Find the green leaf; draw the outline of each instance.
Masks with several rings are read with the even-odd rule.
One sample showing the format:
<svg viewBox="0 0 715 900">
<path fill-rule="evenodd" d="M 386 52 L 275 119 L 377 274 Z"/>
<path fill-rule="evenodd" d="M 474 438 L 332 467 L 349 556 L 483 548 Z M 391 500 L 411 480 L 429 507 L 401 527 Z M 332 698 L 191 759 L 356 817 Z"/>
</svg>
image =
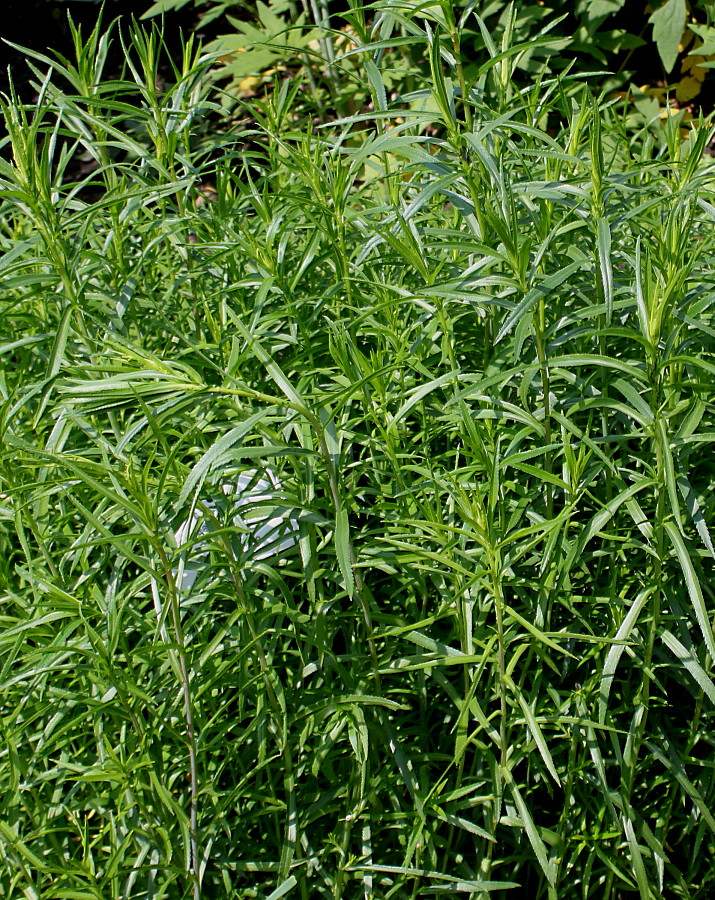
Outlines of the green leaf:
<svg viewBox="0 0 715 900">
<path fill-rule="evenodd" d="M 261 343 L 246 327 L 238 316 L 226 307 L 228 313 L 234 325 L 248 344 L 255 355 L 263 364 L 274 382 L 296 409 L 305 410 L 305 404 L 280 367 L 263 347 Z"/>
<path fill-rule="evenodd" d="M 603 666 L 600 685 L 599 710 L 598 722 L 604 724 L 608 701 L 616 670 L 626 645 L 635 626 L 639 616 L 653 590 L 653 589 L 641 591 L 632 603 L 615 636 L 614 642 L 610 648 Z"/>
<path fill-rule="evenodd" d="M 371 59 L 366 59 L 362 62 L 365 67 L 372 90 L 375 106 L 377 110 L 383 111 L 387 110 L 387 100 L 384 82 L 378 68 Z"/>
<path fill-rule="evenodd" d="M 715 685 L 709 676 L 692 654 L 674 635 L 668 631 L 664 631 L 662 635 L 662 640 L 671 651 L 679 660 L 710 701 L 715 705 Z"/>
<path fill-rule="evenodd" d="M 660 446 L 663 462 L 667 493 L 670 503 L 671 512 L 682 535 L 683 529 L 679 499 L 676 483 L 674 464 L 666 422 L 659 417 L 656 421 L 656 437 Z"/>
<path fill-rule="evenodd" d="M 597 221 L 597 242 L 599 274 L 606 308 L 606 322 L 610 327 L 613 309 L 613 275 L 611 259 L 611 234 L 610 225 L 607 219 L 600 217 Z"/>
<path fill-rule="evenodd" d="M 656 44 L 661 59 L 666 72 L 671 72 L 676 62 L 687 19 L 687 9 L 686 0 L 668 0 L 651 14 L 649 21 L 653 26 L 653 39 Z"/>
<path fill-rule="evenodd" d="M 14 851 L 26 862 L 30 865 L 35 872 L 40 873 L 47 870 L 47 864 L 35 855 L 25 843 L 20 838 L 13 827 L 0 820 L 0 834 L 3 838 L 6 845 L 10 847 Z"/>
<path fill-rule="evenodd" d="M 546 299 L 574 273 L 583 267 L 583 263 L 579 261 L 571 264 L 553 274 L 548 276 L 539 284 L 528 291 L 523 298 L 511 311 L 503 323 L 496 337 L 496 343 L 500 342 L 532 307 L 542 298 Z"/>
<path fill-rule="evenodd" d="M 504 610 L 506 614 L 520 624 L 541 643 L 545 644 L 555 651 L 568 657 L 575 658 L 569 651 L 562 647 L 533 623 L 523 616 L 518 613 L 510 606 L 505 603 Z"/>
<path fill-rule="evenodd" d="M 510 771 L 504 767 L 502 771 L 505 780 L 508 784 L 520 817 L 537 860 L 550 886 L 555 886 L 555 874 L 553 865 L 549 862 L 546 847 L 542 838 L 525 803 Z"/>
<path fill-rule="evenodd" d="M 640 491 L 653 485 L 653 481 L 649 479 L 644 479 L 629 486 L 608 502 L 604 506 L 590 521 L 574 544 L 566 562 L 567 571 L 582 554 L 585 548 L 592 538 L 608 524 L 620 507 Z"/>
<path fill-rule="evenodd" d="M 715 818 L 707 802 L 701 793 L 687 776 L 682 761 L 674 751 L 673 746 L 668 746 L 668 757 L 657 745 L 650 741 L 646 741 L 645 745 L 652 754 L 656 758 L 671 772 L 684 789 L 686 793 L 692 800 L 710 829 L 715 835 Z"/>
<path fill-rule="evenodd" d="M 337 512 L 336 518 L 335 539 L 335 544 L 338 562 L 339 566 L 347 593 L 352 597 L 354 594 L 355 588 L 353 566 L 350 549 L 350 539 L 349 518 L 347 510 L 343 508 Z"/>
<path fill-rule="evenodd" d="M 157 0 L 149 9 L 144 12 L 140 18 L 144 19 L 181 9 L 188 4 L 192 0 Z"/>
<path fill-rule="evenodd" d="M 529 732 L 530 732 L 547 769 L 558 785 L 561 784 L 551 753 L 538 721 L 526 699 L 516 685 L 509 678 L 509 685 L 511 690 L 515 693 L 520 706 L 524 714 Z"/>
<path fill-rule="evenodd" d="M 635 873 L 641 900 L 649 900 L 652 896 L 649 886 L 648 878 L 643 861 L 643 857 L 635 833 L 632 822 L 629 818 L 624 816 L 622 820 L 631 855 L 631 862 Z"/>
<path fill-rule="evenodd" d="M 455 381 L 457 372 L 448 372 L 448 373 L 421 385 L 413 391 L 394 416 L 390 424 L 391 428 L 398 424 L 407 414 L 410 410 L 429 394 L 435 390 L 448 384 Z"/>
<path fill-rule="evenodd" d="M 62 315 L 53 346 L 48 366 L 47 377 L 52 378 L 58 373 L 64 359 L 66 346 L 71 324 L 73 308 L 71 305 L 67 305 Z"/>
<path fill-rule="evenodd" d="M 381 864 L 359 864 L 346 867 L 351 871 L 357 872 L 370 871 L 399 875 L 407 877 L 420 877 L 440 882 L 447 882 L 448 886 L 444 889 L 448 892 L 465 892 L 472 893 L 497 891 L 521 887 L 518 883 L 503 881 L 465 881 L 454 876 L 445 874 L 435 871 L 406 866 L 397 866 Z M 431 886 L 431 890 L 442 890 L 437 886 Z"/>
<path fill-rule="evenodd" d="M 437 818 L 455 827 L 457 827 L 493 843 L 496 839 L 488 832 L 471 821 L 459 816 L 454 815 L 439 809 L 435 811 Z"/>
<path fill-rule="evenodd" d="M 695 55 L 708 57 L 715 54 L 715 26 L 702 24 L 690 23 L 688 28 L 702 39 L 703 43 L 695 46 L 690 51 L 688 55 L 693 56 Z"/>
<path fill-rule="evenodd" d="M 291 875 L 283 881 L 276 889 L 266 896 L 265 900 L 279 900 L 279 898 L 284 897 L 298 883 L 296 877 Z"/>
<path fill-rule="evenodd" d="M 672 522 L 666 522 L 664 527 L 672 542 L 684 576 L 688 593 L 690 597 L 705 645 L 712 660 L 715 660 L 715 640 L 710 619 L 697 575 L 691 559 L 679 530 Z"/>
<path fill-rule="evenodd" d="M 272 410 L 264 409 L 254 414 L 221 437 L 204 453 L 192 469 L 182 488 L 178 502 L 179 506 L 183 505 L 195 488 L 201 484 L 213 467 L 222 463 L 230 452 L 246 435 L 250 433 L 254 426 L 268 415 Z"/>
<path fill-rule="evenodd" d="M 697 532 L 712 558 L 715 559 L 715 548 L 704 516 L 692 485 L 689 480 L 684 474 L 680 473 L 677 477 L 677 483 L 683 498 L 686 507 L 696 528 Z"/>
</svg>

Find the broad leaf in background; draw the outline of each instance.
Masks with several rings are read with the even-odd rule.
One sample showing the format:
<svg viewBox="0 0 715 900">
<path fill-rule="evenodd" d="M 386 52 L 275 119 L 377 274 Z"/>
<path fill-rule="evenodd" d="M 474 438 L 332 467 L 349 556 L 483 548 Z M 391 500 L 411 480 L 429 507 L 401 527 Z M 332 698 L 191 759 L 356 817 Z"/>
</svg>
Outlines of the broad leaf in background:
<svg viewBox="0 0 715 900">
<path fill-rule="evenodd" d="M 687 13 L 686 0 L 667 0 L 651 14 L 649 21 L 653 26 L 653 39 L 656 45 L 666 72 L 671 72 L 675 64 L 685 28 Z"/>
</svg>

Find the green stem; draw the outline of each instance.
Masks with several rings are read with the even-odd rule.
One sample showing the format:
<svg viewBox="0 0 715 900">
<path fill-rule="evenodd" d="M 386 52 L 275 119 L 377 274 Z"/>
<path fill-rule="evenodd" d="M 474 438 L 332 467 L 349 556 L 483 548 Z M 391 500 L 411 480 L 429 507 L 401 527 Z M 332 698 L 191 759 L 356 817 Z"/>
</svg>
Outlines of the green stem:
<svg viewBox="0 0 715 900">
<path fill-rule="evenodd" d="M 201 891 L 200 884 L 198 838 L 198 786 L 197 745 L 194 724 L 190 679 L 186 659 L 186 650 L 181 622 L 180 606 L 174 576 L 163 545 L 157 542 L 156 549 L 160 558 L 165 579 L 168 588 L 174 636 L 176 642 L 185 717 L 189 758 L 190 800 L 190 858 L 189 862 L 190 874 L 193 885 L 193 900 L 200 900 Z"/>
<path fill-rule="evenodd" d="M 348 536 L 348 547 L 349 561 L 352 568 L 356 594 L 361 607 L 366 633 L 366 637 L 373 668 L 373 678 L 378 695 L 381 691 L 381 681 L 379 673 L 378 659 L 373 634 L 373 628 L 372 617 L 365 593 L 365 587 L 360 573 L 356 566 L 356 556 L 352 539 Z M 334 509 L 337 517 L 343 508 L 339 490 L 337 473 L 331 456 L 327 446 L 322 428 L 317 427 L 316 432 L 319 449 L 327 471 L 331 497 Z"/>
<path fill-rule="evenodd" d="M 537 352 L 540 365 L 543 392 L 545 441 L 548 447 L 552 444 L 552 435 L 550 401 L 550 380 L 547 356 L 545 346 L 545 301 L 542 297 L 539 302 L 539 306 L 535 324 L 535 332 Z M 553 518 L 553 487 L 548 481 L 545 485 L 547 513 L 549 519 Z M 553 473 L 553 463 L 552 450 L 548 449 L 544 457 L 544 469 L 549 474 Z"/>
</svg>

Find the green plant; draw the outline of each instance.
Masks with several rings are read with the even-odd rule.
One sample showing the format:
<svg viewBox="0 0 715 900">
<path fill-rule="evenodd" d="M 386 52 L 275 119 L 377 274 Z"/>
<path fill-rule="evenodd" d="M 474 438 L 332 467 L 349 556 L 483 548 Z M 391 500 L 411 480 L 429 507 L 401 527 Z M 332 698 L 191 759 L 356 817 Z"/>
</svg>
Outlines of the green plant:
<svg viewBox="0 0 715 900">
<path fill-rule="evenodd" d="M 670 77 L 672 97 L 683 106 L 698 100 L 713 58 L 712 0 L 688 3 L 684 0 L 664 0 L 653 9 L 647 3 L 626 5 L 625 0 L 573 0 L 565 4 L 514 4 L 500 0 L 474 4 L 465 2 L 449 4 L 449 15 L 465 24 L 463 50 L 466 67 L 481 65 L 488 56 L 488 45 L 470 13 L 476 10 L 497 42 L 508 25 L 513 39 L 524 42 L 559 15 L 554 34 L 557 38 L 546 51 L 526 48 L 518 64 L 530 76 L 561 71 L 574 64 L 581 70 L 599 74 L 604 90 L 622 90 L 630 79 L 649 90 L 664 107 L 669 92 L 663 84 Z M 336 105 L 338 83 L 351 99 L 360 88 L 335 71 L 336 41 L 344 41 L 343 24 L 378 16 L 382 4 L 332 4 L 327 0 L 304 2 L 300 8 L 291 0 L 250 3 L 233 0 L 212 0 L 210 4 L 196 2 L 199 29 L 225 20 L 225 33 L 211 43 L 209 50 L 221 53 L 225 64 L 216 75 L 227 84 L 228 95 L 234 97 L 254 88 L 259 75 L 276 67 L 292 67 L 298 59 L 311 75 L 314 98 L 327 75 L 332 105 Z M 421 55 L 412 57 L 406 44 L 399 53 L 390 52 L 391 67 L 399 68 L 401 84 L 414 69 L 425 72 Z M 401 17 L 438 14 L 443 5 L 406 0 L 391 7 Z M 189 0 L 161 0 L 150 7 L 143 17 L 163 15 L 186 6 Z M 654 52 L 634 55 L 635 50 L 650 45 Z M 341 116 L 346 110 L 337 102 Z"/>
<path fill-rule="evenodd" d="M 236 0 L 219 0 L 202 12 L 196 28 L 202 28 L 218 19 L 224 19 L 229 30 L 207 45 L 207 52 L 215 53 L 222 63 L 216 74 L 217 78 L 228 81 L 228 96 L 245 91 L 245 84 L 253 84 L 254 77 L 277 66 L 290 66 L 297 61 L 303 65 L 312 81 L 313 95 L 317 93 L 314 76 L 316 52 L 310 46 L 318 43 L 322 56 L 319 60 L 328 64 L 328 83 L 335 87 L 331 65 L 334 55 L 327 17 L 327 5 L 322 1 L 303 4 L 300 12 L 295 0 L 257 0 L 243 21 L 230 13 L 236 13 L 246 5 Z M 188 0 L 160 0 L 147 10 L 142 18 L 151 18 L 185 6 Z"/>
<path fill-rule="evenodd" d="M 188 45 L 170 83 L 157 87 L 159 35 L 136 26 L 123 36 L 128 63 L 123 79 L 102 77 L 108 36 L 76 37 L 76 61 L 39 58 L 37 104 L 4 103 L 13 161 L 0 161 L 0 360 L 0 607 L 1 613 L 0 888 L 8 898 L 262 897 L 398 898 L 456 893 L 544 898 L 706 898 L 712 893 L 715 789 L 710 765 L 714 698 L 710 523 L 713 513 L 713 167 L 702 160 L 709 128 L 666 121 L 660 142 L 626 110 L 597 100 L 573 77 L 515 78 L 529 44 L 515 41 L 515 12 L 495 41 L 483 19 L 455 18 L 447 2 L 424 11 L 381 3 L 367 22 L 356 9 L 353 53 L 373 108 L 310 130 L 296 114 L 304 83 L 285 79 L 252 105 L 252 117 L 208 144 L 199 119 L 210 112 L 208 60 Z M 242 477 L 276 489 L 255 502 L 251 516 L 294 522 L 299 540 L 270 556 L 255 552 L 222 487 Z M 392 51 L 403 46 L 424 57 L 431 75 L 391 99 L 385 87 Z M 482 36 L 488 58 L 470 69 L 462 43 L 472 28 Z M 197 512 L 211 526 L 198 535 L 181 529 Z M 188 588 L 181 572 L 192 560 L 202 571 Z M 546 30 L 530 46 L 549 50 L 553 32 Z"/>
</svg>

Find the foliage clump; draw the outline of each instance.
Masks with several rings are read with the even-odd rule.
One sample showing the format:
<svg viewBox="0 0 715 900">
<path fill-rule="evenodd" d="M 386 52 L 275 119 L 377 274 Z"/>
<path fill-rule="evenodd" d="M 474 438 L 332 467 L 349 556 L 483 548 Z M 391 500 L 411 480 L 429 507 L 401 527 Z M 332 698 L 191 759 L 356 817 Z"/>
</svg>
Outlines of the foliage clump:
<svg viewBox="0 0 715 900">
<path fill-rule="evenodd" d="M 426 11 L 409 16 L 387 4 L 355 29 L 353 51 L 370 107 L 324 124 L 305 125 L 312 89 L 299 79 L 280 82 L 223 133 L 210 132 L 209 63 L 191 44 L 162 86 L 158 34 L 137 28 L 125 36 L 126 74 L 110 81 L 102 73 L 109 35 L 77 36 L 77 60 L 42 61 L 34 109 L 11 98 L 3 105 L 13 159 L 0 163 L 1 387 L 0 530 L 2 637 L 0 796 L 0 888 L 6 897 L 268 897 L 397 898 L 456 893 L 544 898 L 707 897 L 712 893 L 715 796 L 712 768 L 715 639 L 712 628 L 713 404 L 713 166 L 703 158 L 708 128 L 640 122 L 566 75 L 519 86 L 512 78 L 520 57 L 551 37 L 496 43 L 478 18 L 489 59 L 468 71 L 459 52 L 463 21 Z M 431 76 L 392 96 L 385 90 L 384 49 L 419 40 Z M 238 516 L 229 489 L 241 479 L 261 492 Z M 269 522 L 282 523 L 273 544 L 265 543 Z"/>
</svg>

